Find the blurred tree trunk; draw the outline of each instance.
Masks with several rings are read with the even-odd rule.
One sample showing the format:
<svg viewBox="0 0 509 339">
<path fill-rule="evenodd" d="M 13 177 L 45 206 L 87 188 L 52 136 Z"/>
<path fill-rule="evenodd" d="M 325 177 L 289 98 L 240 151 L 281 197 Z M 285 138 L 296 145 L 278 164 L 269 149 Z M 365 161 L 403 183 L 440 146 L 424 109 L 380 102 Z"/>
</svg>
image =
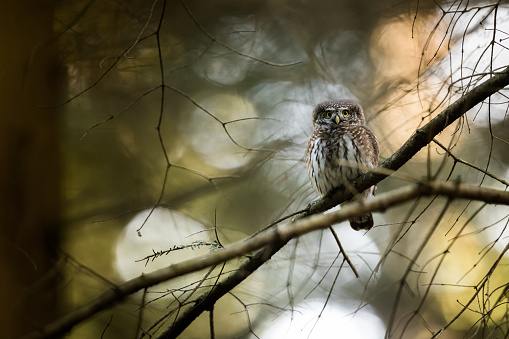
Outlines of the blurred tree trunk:
<svg viewBox="0 0 509 339">
<path fill-rule="evenodd" d="M 2 303 L 0 318 L 1 338 L 14 338 L 39 326 L 55 316 L 56 297 L 55 279 L 56 275 L 55 245 L 58 239 L 59 205 L 60 200 L 57 131 L 57 119 L 55 110 L 39 107 L 54 102 L 57 82 L 57 62 L 56 45 L 49 43 L 52 37 L 53 1 L 39 0 L 20 1 L 6 0 L 0 6 L 0 38 L 2 49 L 0 56 L 0 99 L 2 110 L 0 114 L 0 265 L 0 299 Z"/>
</svg>

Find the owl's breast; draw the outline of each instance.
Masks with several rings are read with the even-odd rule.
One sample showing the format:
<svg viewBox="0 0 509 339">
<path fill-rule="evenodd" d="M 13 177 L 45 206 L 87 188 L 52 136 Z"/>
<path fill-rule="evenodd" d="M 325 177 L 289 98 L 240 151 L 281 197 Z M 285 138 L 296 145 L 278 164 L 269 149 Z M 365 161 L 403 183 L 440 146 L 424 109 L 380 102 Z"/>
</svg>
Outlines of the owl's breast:
<svg viewBox="0 0 509 339">
<path fill-rule="evenodd" d="M 354 134 L 343 131 L 336 130 L 328 135 L 313 135 L 308 144 L 308 149 L 306 153 L 306 161 L 308 174 L 314 187 L 319 194 L 324 195 L 341 186 L 345 187 L 352 183 L 354 180 L 367 171 L 365 166 L 374 167 L 369 160 L 370 159 L 365 148 L 358 140 Z"/>
</svg>

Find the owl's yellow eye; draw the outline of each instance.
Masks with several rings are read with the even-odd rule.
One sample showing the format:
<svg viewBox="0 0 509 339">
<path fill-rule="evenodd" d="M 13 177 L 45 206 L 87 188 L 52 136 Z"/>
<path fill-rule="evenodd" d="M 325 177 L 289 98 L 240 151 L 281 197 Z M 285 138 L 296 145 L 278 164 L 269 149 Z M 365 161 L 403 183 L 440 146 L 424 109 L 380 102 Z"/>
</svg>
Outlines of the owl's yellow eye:
<svg viewBox="0 0 509 339">
<path fill-rule="evenodd" d="M 326 117 L 329 118 L 331 117 L 331 112 L 329 111 L 326 112 Z"/>
<path fill-rule="evenodd" d="M 345 117 L 348 117 L 350 113 L 349 110 L 345 109 L 342 111 L 342 115 Z"/>
</svg>

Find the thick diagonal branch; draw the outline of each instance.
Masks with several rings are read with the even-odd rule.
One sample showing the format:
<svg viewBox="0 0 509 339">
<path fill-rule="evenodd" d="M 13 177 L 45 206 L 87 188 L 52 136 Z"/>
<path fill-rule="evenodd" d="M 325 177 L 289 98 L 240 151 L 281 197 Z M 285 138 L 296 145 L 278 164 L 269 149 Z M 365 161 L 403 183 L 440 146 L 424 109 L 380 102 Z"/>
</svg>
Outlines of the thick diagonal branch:
<svg viewBox="0 0 509 339">
<path fill-rule="evenodd" d="M 407 140 L 403 146 L 381 164 L 379 167 L 390 171 L 396 171 L 406 163 L 424 147 L 428 145 L 433 139 L 450 125 L 472 108 L 500 90 L 509 85 L 509 65 L 501 72 L 495 74 L 494 76 L 465 94 L 449 106 L 427 124 L 420 128 Z M 351 192 L 338 191 L 331 197 L 324 197 L 314 202 L 309 208 L 304 215 L 312 214 L 325 211 L 351 198 Z M 357 192 L 361 192 L 384 179 L 388 176 L 387 171 L 376 171 L 367 173 L 358 179 L 355 187 Z"/>
</svg>

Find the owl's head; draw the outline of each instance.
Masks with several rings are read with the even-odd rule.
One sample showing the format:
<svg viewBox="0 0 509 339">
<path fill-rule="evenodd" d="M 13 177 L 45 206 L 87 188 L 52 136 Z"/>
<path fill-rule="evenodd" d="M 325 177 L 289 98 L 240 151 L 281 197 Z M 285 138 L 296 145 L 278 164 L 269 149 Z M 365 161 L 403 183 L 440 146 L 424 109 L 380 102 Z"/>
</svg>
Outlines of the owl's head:
<svg viewBox="0 0 509 339">
<path fill-rule="evenodd" d="M 313 126 L 320 125 L 327 125 L 331 127 L 349 124 L 354 124 L 365 125 L 365 120 L 363 110 L 359 104 L 351 100 L 333 100 L 327 101 L 321 103 L 316 106 L 313 112 Z"/>
</svg>

